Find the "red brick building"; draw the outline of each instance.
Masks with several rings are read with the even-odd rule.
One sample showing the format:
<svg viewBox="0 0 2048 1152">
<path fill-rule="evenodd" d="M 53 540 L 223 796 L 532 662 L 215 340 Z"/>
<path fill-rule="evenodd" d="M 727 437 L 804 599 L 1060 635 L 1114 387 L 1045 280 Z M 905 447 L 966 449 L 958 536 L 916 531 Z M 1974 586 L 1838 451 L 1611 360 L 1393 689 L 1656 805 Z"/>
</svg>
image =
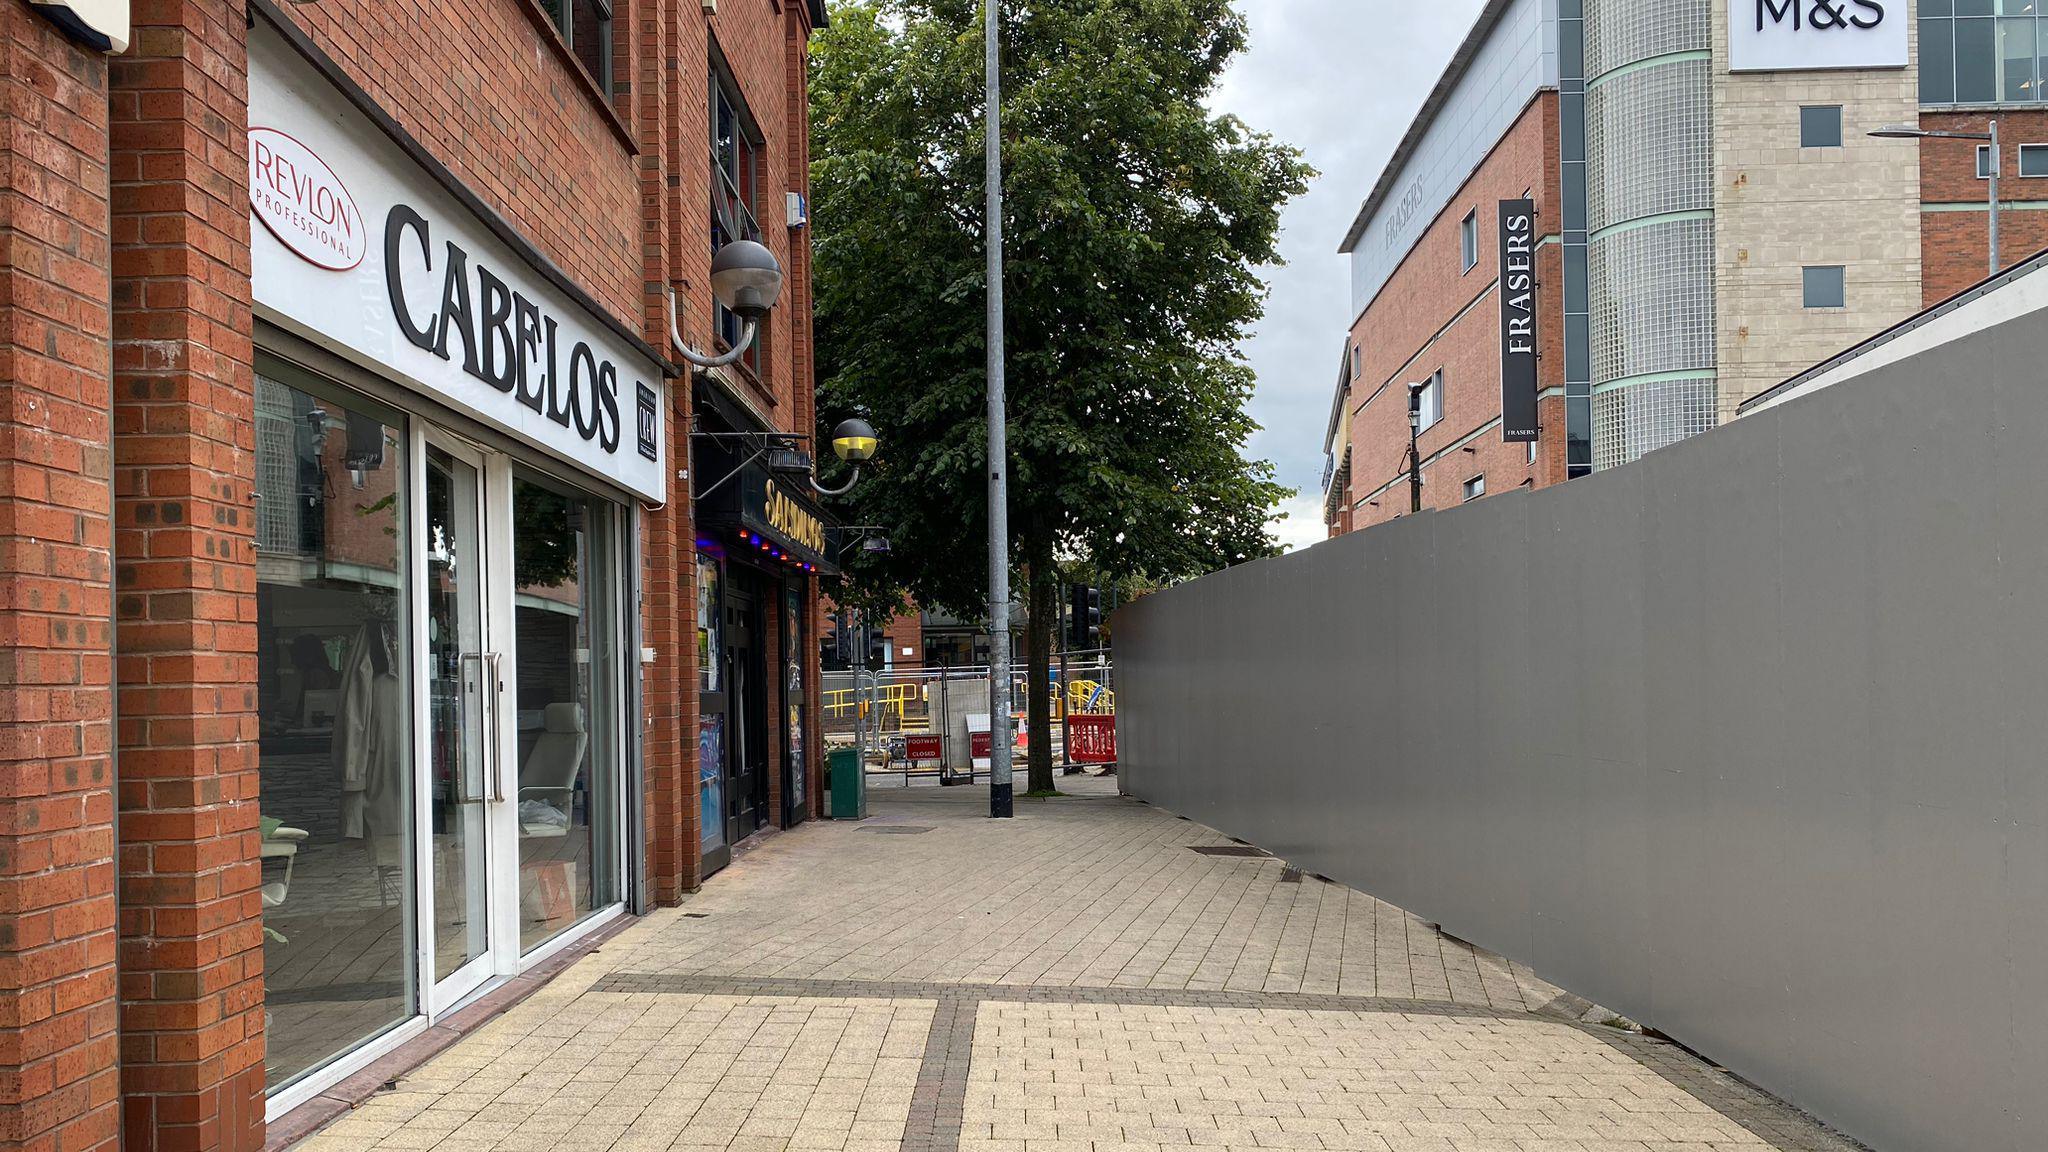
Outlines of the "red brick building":
<svg viewBox="0 0 2048 1152">
<path fill-rule="evenodd" d="M 1324 510 L 1333 535 L 1382 522 L 1409 512 L 1409 383 L 1424 383 L 1419 448 L 1424 509 L 1445 508 L 1490 494 L 1562 482 L 1566 474 L 1562 376 L 1560 271 L 1556 91 L 1536 93 L 1432 219 L 1416 222 L 1413 244 L 1353 322 L 1330 435 L 1334 471 Z M 1524 198 L 1536 203 L 1536 269 L 1538 337 L 1537 411 L 1542 432 L 1535 443 L 1509 442 L 1502 438 L 1500 267 L 1497 224 L 1500 202 Z M 1390 183 L 1375 192 L 1360 215 L 1361 221 L 1382 212 L 1398 193 Z"/>
<path fill-rule="evenodd" d="M 800 478 L 751 463 L 761 448 L 809 448 L 812 425 L 805 59 L 819 1 L 580 0 L 278 4 L 137 0 L 128 51 L 107 57 L 21 0 L 0 0 L 7 132 L 0 146 L 0 390 L 5 492 L 0 600 L 9 641 L 0 725 L 0 1148 L 253 1149 L 318 1122 L 365 1078 L 419 1055 L 630 914 L 677 900 L 754 830 L 817 814 L 817 598 L 829 521 Z M 669 335 L 710 353 L 743 334 L 709 294 L 713 248 L 743 238 L 766 244 L 787 277 L 753 349 L 731 368 L 690 369 Z"/>
<path fill-rule="evenodd" d="M 1978 283 L 1988 275 L 1988 217 L 1987 144 L 1966 140 L 1928 139 L 1920 146 L 1923 300 L 1929 307 Z M 2000 196 L 2000 263 L 2008 268 L 2048 248 L 2048 110 L 2003 108 L 1995 111 L 1922 110 L 1920 127 L 1932 131 L 1987 133 L 1990 119 L 1997 118 L 2001 137 Z"/>
</svg>

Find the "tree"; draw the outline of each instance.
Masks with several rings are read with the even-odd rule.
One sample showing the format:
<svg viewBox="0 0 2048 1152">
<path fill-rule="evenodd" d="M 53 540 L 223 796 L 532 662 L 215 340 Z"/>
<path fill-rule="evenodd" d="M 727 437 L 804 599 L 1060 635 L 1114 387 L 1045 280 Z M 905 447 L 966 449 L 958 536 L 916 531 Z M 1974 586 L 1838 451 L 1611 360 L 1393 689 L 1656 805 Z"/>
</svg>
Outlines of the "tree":
<svg viewBox="0 0 2048 1152">
<path fill-rule="evenodd" d="M 1275 263 L 1280 210 L 1311 175 L 1296 151 L 1204 107 L 1227 63 L 1245 46 L 1245 23 L 1226 0 L 1010 0 L 1003 23 L 1007 366 L 1012 562 L 1022 565 L 1029 590 L 1030 789 L 1050 790 L 1048 674 L 1058 562 L 1070 558 L 1099 571 L 1165 582 L 1273 553 L 1268 518 L 1289 492 L 1273 482 L 1271 464 L 1244 459 L 1253 376 L 1235 350 L 1264 307 L 1258 267 Z M 921 602 L 970 616 L 986 610 L 985 296 L 982 11 L 964 0 L 860 0 L 834 7 L 832 25 L 813 42 L 812 139 L 821 419 L 861 413 L 879 429 L 885 448 L 851 495 L 859 521 L 888 526 L 894 550 L 860 559 L 856 580 L 905 588 Z"/>
</svg>

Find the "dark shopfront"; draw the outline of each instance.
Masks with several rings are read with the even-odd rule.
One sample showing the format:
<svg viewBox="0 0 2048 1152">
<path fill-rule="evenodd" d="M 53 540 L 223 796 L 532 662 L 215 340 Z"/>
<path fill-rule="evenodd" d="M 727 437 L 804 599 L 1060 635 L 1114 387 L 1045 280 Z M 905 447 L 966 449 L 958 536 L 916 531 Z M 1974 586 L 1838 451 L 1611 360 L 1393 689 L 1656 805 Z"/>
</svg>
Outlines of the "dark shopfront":
<svg viewBox="0 0 2048 1152">
<path fill-rule="evenodd" d="M 696 490 L 701 848 L 705 876 L 728 864 L 732 846 L 766 826 L 788 828 L 808 818 L 816 791 L 807 694 L 807 660 L 812 659 L 810 628 L 817 576 L 835 573 L 827 550 L 828 520 L 809 494 L 805 476 L 775 474 L 765 464 L 768 444 L 783 434 L 763 432 L 728 400 L 700 383 L 692 476 Z"/>
</svg>

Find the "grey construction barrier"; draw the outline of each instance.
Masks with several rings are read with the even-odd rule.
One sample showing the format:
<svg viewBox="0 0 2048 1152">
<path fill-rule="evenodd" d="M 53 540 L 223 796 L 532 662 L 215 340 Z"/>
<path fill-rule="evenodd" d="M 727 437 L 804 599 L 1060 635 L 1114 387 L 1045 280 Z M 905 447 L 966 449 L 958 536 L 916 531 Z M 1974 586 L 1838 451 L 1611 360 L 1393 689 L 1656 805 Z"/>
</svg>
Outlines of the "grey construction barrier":
<svg viewBox="0 0 2048 1152">
<path fill-rule="evenodd" d="M 1681 1042 L 1884 1152 L 2048 1149 L 2048 324 L 2028 318 L 1989 329 L 1578 481 L 1397 521 L 1145 596 L 1114 617 L 1123 788 L 1400 906 Z"/>
</svg>

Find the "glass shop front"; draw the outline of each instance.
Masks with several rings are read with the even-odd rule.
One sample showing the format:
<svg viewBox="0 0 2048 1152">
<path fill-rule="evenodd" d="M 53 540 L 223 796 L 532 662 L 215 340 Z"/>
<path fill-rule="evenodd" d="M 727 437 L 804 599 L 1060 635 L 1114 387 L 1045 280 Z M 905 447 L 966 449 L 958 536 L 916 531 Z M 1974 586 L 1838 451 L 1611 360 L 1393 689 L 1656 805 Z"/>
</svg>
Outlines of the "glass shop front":
<svg viewBox="0 0 2048 1152">
<path fill-rule="evenodd" d="M 288 43 L 260 22 L 251 37 L 251 172 L 258 353 L 256 382 L 258 690 L 268 1085 L 273 1116 L 320 1091 L 496 982 L 512 977 L 624 909 L 630 893 L 629 830 L 637 827 L 636 541 L 639 503 L 662 497 L 666 452 L 656 419 L 667 390 L 651 350 L 469 210 L 438 175 L 423 170 Z"/>
</svg>

